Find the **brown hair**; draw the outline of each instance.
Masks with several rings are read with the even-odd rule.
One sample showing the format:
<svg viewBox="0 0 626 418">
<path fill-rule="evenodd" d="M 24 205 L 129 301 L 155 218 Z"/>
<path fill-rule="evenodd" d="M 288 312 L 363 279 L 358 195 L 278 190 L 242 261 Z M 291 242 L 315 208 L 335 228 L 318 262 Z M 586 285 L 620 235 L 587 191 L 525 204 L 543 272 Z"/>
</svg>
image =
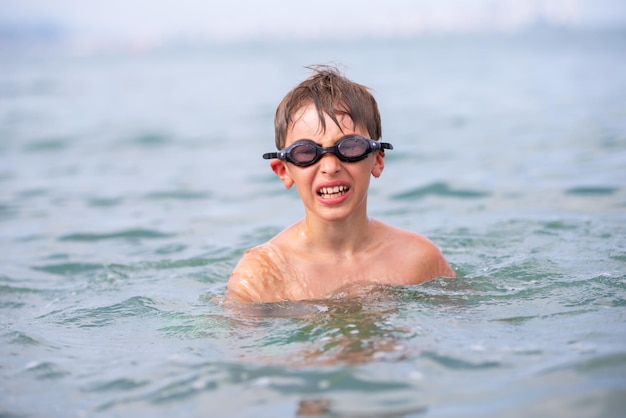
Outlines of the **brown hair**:
<svg viewBox="0 0 626 418">
<path fill-rule="evenodd" d="M 277 108 L 274 121 L 276 146 L 279 150 L 285 147 L 287 131 L 293 122 L 296 112 L 306 105 L 313 103 L 318 113 L 322 131 L 325 131 L 326 127 L 324 114 L 326 114 L 341 128 L 336 115 L 344 114 L 350 117 L 354 123 L 354 127 L 361 126 L 367 129 L 371 139 L 379 140 L 382 134 L 381 121 L 377 103 L 369 89 L 348 79 L 334 66 L 322 65 L 308 67 L 315 73 L 291 90 L 283 99 Z"/>
</svg>

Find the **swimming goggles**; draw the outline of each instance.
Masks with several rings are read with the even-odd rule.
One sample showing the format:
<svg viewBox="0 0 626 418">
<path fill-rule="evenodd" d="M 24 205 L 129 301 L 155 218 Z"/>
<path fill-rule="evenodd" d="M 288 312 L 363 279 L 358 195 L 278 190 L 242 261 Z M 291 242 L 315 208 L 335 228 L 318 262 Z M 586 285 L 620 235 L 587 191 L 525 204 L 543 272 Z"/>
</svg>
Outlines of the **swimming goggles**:
<svg viewBox="0 0 626 418">
<path fill-rule="evenodd" d="M 378 150 L 393 149 L 393 146 L 389 143 L 380 142 L 355 135 L 351 135 L 341 138 L 334 146 L 328 147 L 321 147 L 311 140 L 298 140 L 291 145 L 277 152 L 272 152 L 263 154 L 263 159 L 272 159 L 276 158 L 293 164 L 302 167 L 310 166 L 320 160 L 323 155 L 327 153 L 332 153 L 340 160 L 344 162 L 357 162 L 363 160 L 370 153 Z"/>
</svg>

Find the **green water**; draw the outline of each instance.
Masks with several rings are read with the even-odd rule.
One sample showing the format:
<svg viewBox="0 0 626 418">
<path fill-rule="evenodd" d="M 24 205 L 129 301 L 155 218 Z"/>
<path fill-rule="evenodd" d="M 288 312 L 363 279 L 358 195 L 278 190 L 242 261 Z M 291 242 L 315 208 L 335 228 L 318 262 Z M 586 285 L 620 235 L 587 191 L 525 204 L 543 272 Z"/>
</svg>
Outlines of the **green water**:
<svg viewBox="0 0 626 418">
<path fill-rule="evenodd" d="M 536 32 L 507 36 L 440 36 L 398 41 L 218 45 L 142 52 L 107 51 L 80 56 L 67 51 L 3 51 L 0 71 L 0 416 L 82 417 L 155 416 L 292 417 L 302 415 L 341 417 L 436 417 L 621 416 L 626 406 L 626 69 L 623 32 Z M 393 144 L 382 178 L 372 182 L 368 205 L 371 217 L 425 234 L 440 247 L 460 277 L 456 280 L 436 280 L 420 286 L 375 289 L 360 299 L 303 302 L 229 310 L 220 302 L 228 275 L 244 250 L 266 240 L 303 215 L 296 192 L 284 190 L 260 155 L 273 149 L 273 112 L 282 95 L 308 73 L 301 67 L 318 62 L 343 62 L 349 76 L 375 89 L 383 117 L 383 138 Z"/>
</svg>

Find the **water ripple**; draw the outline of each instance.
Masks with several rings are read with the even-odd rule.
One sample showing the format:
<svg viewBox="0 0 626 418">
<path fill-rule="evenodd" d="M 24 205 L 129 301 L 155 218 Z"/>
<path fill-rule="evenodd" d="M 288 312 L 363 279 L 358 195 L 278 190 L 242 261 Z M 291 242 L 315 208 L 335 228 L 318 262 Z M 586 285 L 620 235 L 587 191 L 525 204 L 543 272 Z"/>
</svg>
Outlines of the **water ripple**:
<svg viewBox="0 0 626 418">
<path fill-rule="evenodd" d="M 59 139 L 49 139 L 31 142 L 24 147 L 27 152 L 40 152 L 63 151 L 67 146 L 67 140 L 63 138 Z"/>
<path fill-rule="evenodd" d="M 503 366 L 502 363 L 495 361 L 490 361 L 472 362 L 459 358 L 441 354 L 434 352 L 427 351 L 422 353 L 421 356 L 429 359 L 448 369 L 460 370 L 458 369 L 466 370 L 479 369 L 498 368 Z"/>
<path fill-rule="evenodd" d="M 93 392 L 101 392 L 118 391 L 123 392 L 143 387 L 150 383 L 146 380 L 139 381 L 128 378 L 117 378 L 112 380 L 98 383 L 90 385 L 84 388 L 83 391 L 88 393 Z"/>
<path fill-rule="evenodd" d="M 565 191 L 566 194 L 582 196 L 600 196 L 611 195 L 618 191 L 619 189 L 615 187 L 606 187 L 598 186 L 594 187 L 590 186 L 581 186 L 567 189 Z"/>
<path fill-rule="evenodd" d="M 174 190 L 170 191 L 163 191 L 155 192 L 145 195 L 145 199 L 156 200 L 165 200 L 169 199 L 178 200 L 198 200 L 207 199 L 211 198 L 211 194 L 207 192 L 198 192 L 182 190 Z"/>
<path fill-rule="evenodd" d="M 35 266 L 31 268 L 35 270 L 53 274 L 58 275 L 66 276 L 80 274 L 100 270 L 104 267 L 102 264 L 92 263 L 83 263 L 72 262 L 68 263 L 53 264 L 41 266 Z"/>
<path fill-rule="evenodd" d="M 30 362 L 26 367 L 26 373 L 34 375 L 35 379 L 40 380 L 55 380 L 63 378 L 72 374 L 68 371 L 64 370 L 53 362 Z"/>
<path fill-rule="evenodd" d="M 449 184 L 442 182 L 436 182 L 425 186 L 416 188 L 392 195 L 392 199 L 399 200 L 418 200 L 432 195 L 435 196 L 461 198 L 465 199 L 486 197 L 491 194 L 487 192 L 478 190 L 462 189 L 454 189 Z"/>
<path fill-rule="evenodd" d="M 59 238 L 60 241 L 68 241 L 91 242 L 116 239 L 128 239 L 132 240 L 139 239 L 156 239 L 173 237 L 174 234 L 165 233 L 153 230 L 145 229 L 131 229 L 110 233 L 76 233 L 65 235 Z"/>
<path fill-rule="evenodd" d="M 22 332 L 18 331 L 14 331 L 7 334 L 3 335 L 3 337 L 7 338 L 11 344 L 22 346 L 37 346 L 42 344 L 37 340 Z"/>
<path fill-rule="evenodd" d="M 70 312 L 66 311 L 57 311 L 50 314 L 59 318 L 55 322 L 61 325 L 75 324 L 80 328 L 102 327 L 112 324 L 121 319 L 128 318 L 146 316 L 153 316 L 162 312 L 161 310 L 156 307 L 156 302 L 148 297 L 136 296 L 119 303 L 108 306 L 91 308 L 78 309 Z"/>
</svg>

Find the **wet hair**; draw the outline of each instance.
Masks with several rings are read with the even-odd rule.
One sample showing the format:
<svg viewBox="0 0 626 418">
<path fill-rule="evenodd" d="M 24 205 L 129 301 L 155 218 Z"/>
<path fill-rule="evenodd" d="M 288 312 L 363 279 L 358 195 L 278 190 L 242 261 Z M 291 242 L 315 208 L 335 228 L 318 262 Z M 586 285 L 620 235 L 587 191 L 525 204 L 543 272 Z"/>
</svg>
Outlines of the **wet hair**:
<svg viewBox="0 0 626 418">
<path fill-rule="evenodd" d="M 275 140 L 277 149 L 284 149 L 286 142 L 287 132 L 294 122 L 295 116 L 300 109 L 312 103 L 315 107 L 318 114 L 322 132 L 326 130 L 325 113 L 342 129 L 336 115 L 346 115 L 350 117 L 354 124 L 353 128 L 362 127 L 368 131 L 371 139 L 379 140 L 382 134 L 381 121 L 377 103 L 369 88 L 354 82 L 345 77 L 336 67 L 327 65 L 317 65 L 308 67 L 314 74 L 293 88 L 283 99 L 277 108 L 274 121 L 275 129 Z"/>
</svg>

